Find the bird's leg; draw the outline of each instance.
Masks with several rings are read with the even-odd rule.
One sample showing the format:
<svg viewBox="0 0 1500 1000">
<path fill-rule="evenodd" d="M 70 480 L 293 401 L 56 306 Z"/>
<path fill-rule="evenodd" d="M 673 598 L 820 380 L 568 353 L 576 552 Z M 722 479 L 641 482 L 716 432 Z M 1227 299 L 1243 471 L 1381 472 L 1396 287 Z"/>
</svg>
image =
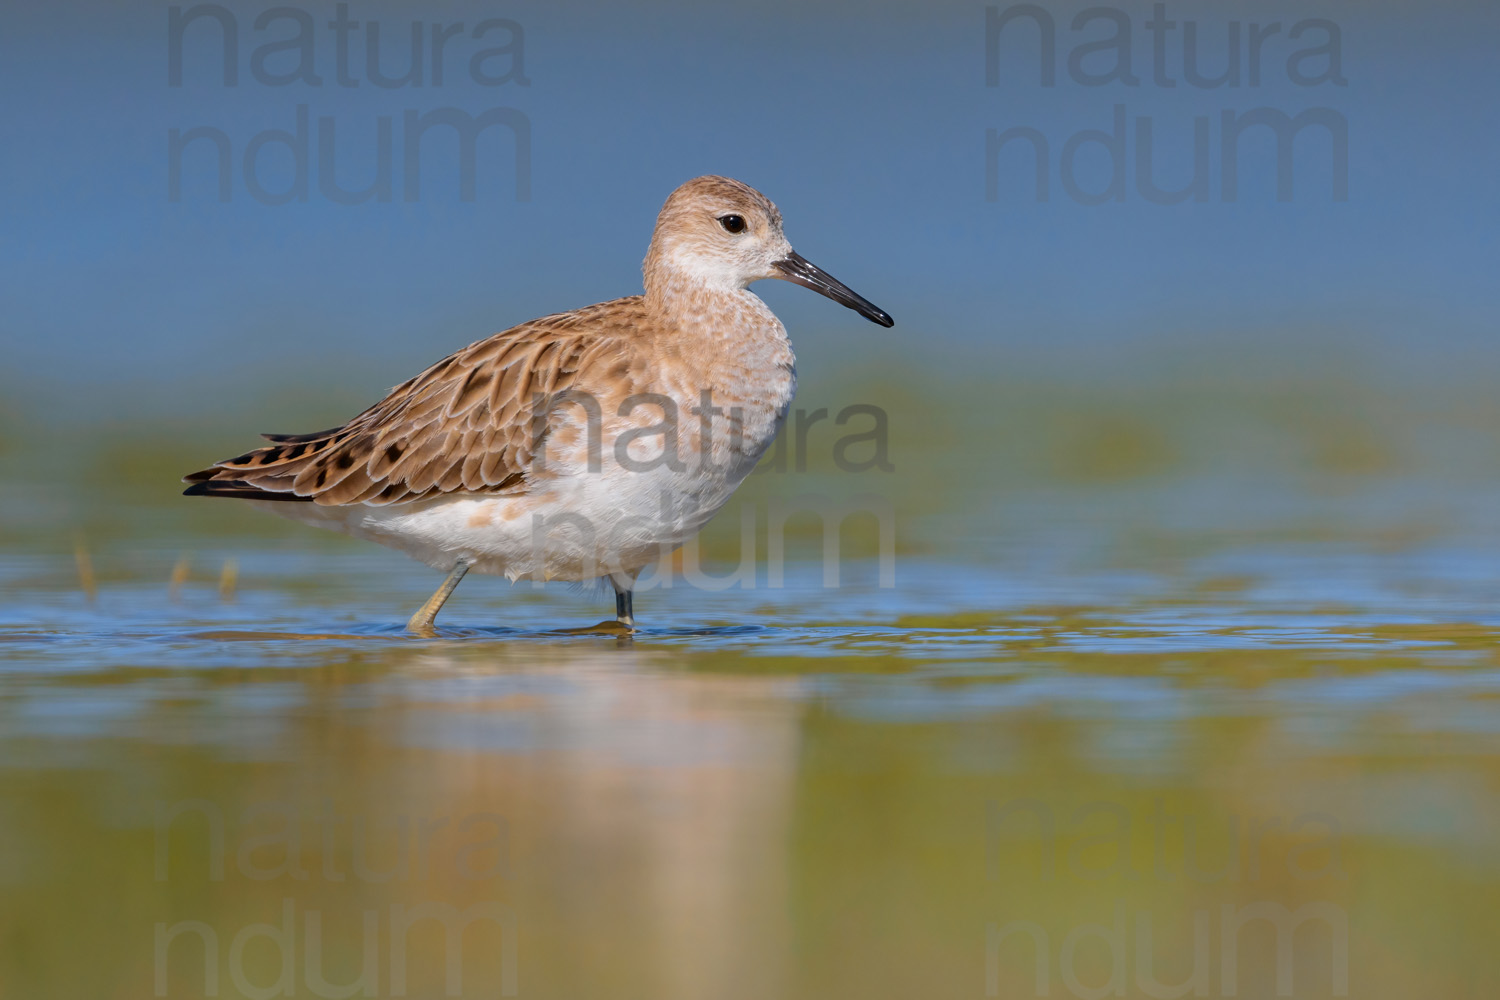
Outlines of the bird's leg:
<svg viewBox="0 0 1500 1000">
<path fill-rule="evenodd" d="M 438 614 L 469 569 L 469 562 L 461 558 L 439 588 L 425 604 L 412 616 L 407 625 L 408 631 L 422 635 L 436 634 L 433 625 Z"/>
<path fill-rule="evenodd" d="M 616 606 L 617 616 L 616 621 L 621 625 L 631 629 L 634 628 L 632 591 L 628 589 L 623 589 L 615 583 L 616 595 Z"/>
</svg>

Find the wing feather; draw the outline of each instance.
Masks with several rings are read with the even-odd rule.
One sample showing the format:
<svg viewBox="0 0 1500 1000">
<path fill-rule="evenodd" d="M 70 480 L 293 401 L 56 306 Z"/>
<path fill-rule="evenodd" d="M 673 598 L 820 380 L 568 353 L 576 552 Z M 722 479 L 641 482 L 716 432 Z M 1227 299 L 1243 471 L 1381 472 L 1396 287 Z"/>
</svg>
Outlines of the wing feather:
<svg viewBox="0 0 1500 1000">
<path fill-rule="evenodd" d="M 515 494 L 529 489 L 528 471 L 552 410 L 591 371 L 606 379 L 618 368 L 630 334 L 644 323 L 644 304 L 638 296 L 533 321 L 475 343 L 428 368 L 342 427 L 305 435 L 264 435 L 271 443 L 187 477 L 197 494 L 247 497 L 261 491 L 276 498 L 307 500 L 323 505 L 400 503 L 456 492 Z"/>
</svg>

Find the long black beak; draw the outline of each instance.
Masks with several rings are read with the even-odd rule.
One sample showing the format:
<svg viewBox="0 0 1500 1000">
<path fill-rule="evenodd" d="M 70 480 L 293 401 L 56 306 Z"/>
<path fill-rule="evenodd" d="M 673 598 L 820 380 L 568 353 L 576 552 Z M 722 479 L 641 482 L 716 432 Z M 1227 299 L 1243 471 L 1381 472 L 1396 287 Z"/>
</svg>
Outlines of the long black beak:
<svg viewBox="0 0 1500 1000">
<path fill-rule="evenodd" d="M 894 322 L 891 316 L 794 251 L 773 264 L 784 279 L 808 287 L 853 310 L 875 323 L 888 328 L 893 326 Z"/>
</svg>

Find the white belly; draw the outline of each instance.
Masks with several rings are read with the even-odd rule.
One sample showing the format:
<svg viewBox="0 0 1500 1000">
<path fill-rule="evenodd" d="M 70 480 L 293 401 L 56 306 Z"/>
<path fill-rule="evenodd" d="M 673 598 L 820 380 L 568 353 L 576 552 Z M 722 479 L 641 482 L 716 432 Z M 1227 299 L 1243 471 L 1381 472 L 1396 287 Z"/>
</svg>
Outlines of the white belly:
<svg viewBox="0 0 1500 1000">
<path fill-rule="evenodd" d="M 632 580 L 644 567 L 667 556 L 692 537 L 725 504 L 775 436 L 775 419 L 758 428 L 754 440 L 736 441 L 732 454 L 716 447 L 706 461 L 661 462 L 650 446 L 660 438 L 637 441 L 629 452 L 639 461 L 628 469 L 607 458 L 598 471 L 588 471 L 586 463 L 564 461 L 550 466 L 556 473 L 527 495 L 509 497 L 457 494 L 405 504 L 322 506 L 311 503 L 256 502 L 261 509 L 393 547 L 436 569 L 449 570 L 462 558 L 474 571 L 512 579 L 580 581 L 611 575 Z"/>
<path fill-rule="evenodd" d="M 545 461 L 527 472 L 527 493 L 519 496 L 456 494 L 404 504 L 323 506 L 312 503 L 258 502 L 262 509 L 387 545 L 445 572 L 462 559 L 478 572 L 520 579 L 577 581 L 612 575 L 624 583 L 689 540 L 722 507 L 771 443 L 795 393 L 794 360 L 782 326 L 758 298 L 745 291 L 737 305 L 759 317 L 758 335 L 740 334 L 717 345 L 713 370 L 661 366 L 652 371 L 651 396 L 676 406 L 674 449 L 660 430 L 667 414 L 659 401 L 626 407 L 602 394 L 604 419 L 589 426 L 583 406 L 565 405 L 549 413 Z M 705 425 L 703 392 L 709 392 L 712 406 Z"/>
</svg>

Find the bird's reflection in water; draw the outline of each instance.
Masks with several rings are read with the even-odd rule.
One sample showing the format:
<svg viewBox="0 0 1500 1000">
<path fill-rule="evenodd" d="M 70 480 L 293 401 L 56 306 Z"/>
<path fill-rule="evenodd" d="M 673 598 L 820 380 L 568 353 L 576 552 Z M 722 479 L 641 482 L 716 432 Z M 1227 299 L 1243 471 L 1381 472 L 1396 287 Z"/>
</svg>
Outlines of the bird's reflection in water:
<svg viewBox="0 0 1500 1000">
<path fill-rule="evenodd" d="M 699 675 L 671 669 L 668 657 L 621 636 L 616 649 L 536 649 L 530 666 L 488 663 L 474 656 L 438 651 L 421 654 L 402 675 L 385 677 L 369 695 L 390 714 L 379 728 L 383 754 L 409 759 L 409 766 L 389 769 L 365 791 L 375 801 L 428 802 L 421 812 L 455 817 L 484 812 L 506 818 L 509 882 L 525 945 L 520 958 L 537 974 L 593 992 L 610 984 L 577 977 L 607 969 L 633 980 L 645 996 L 781 996 L 786 963 L 788 895 L 787 830 L 795 784 L 801 685 L 795 678 Z"/>
</svg>

